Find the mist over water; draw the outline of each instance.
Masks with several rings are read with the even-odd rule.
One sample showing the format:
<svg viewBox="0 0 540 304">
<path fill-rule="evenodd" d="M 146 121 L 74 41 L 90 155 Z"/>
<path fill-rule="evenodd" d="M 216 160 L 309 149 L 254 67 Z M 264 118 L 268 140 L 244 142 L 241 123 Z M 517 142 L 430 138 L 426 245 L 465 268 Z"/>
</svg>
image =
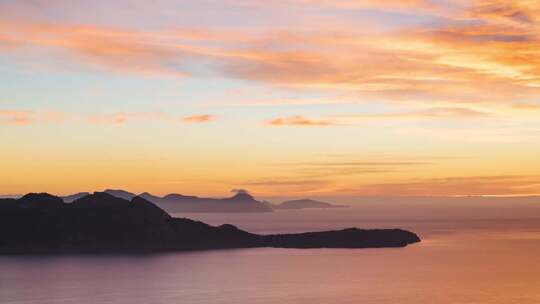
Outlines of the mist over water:
<svg viewBox="0 0 540 304">
<path fill-rule="evenodd" d="M 430 303 L 540 303 L 540 216 L 535 207 L 519 206 L 512 213 L 495 208 L 471 214 L 470 209 L 413 209 L 409 206 L 380 206 L 378 210 L 368 206 L 325 210 L 298 210 L 253 214 L 174 214 L 216 224 L 230 223 L 248 231 L 260 233 L 296 232 L 335 229 L 355 226 L 362 228 L 404 228 L 418 233 L 423 240 L 420 244 L 398 249 L 313 249 L 305 250 L 268 248 L 140 255 L 85 255 L 0 257 L 0 303 L 19 303 L 141 303 L 250 303 L 403 303 L 407 304 Z"/>
</svg>

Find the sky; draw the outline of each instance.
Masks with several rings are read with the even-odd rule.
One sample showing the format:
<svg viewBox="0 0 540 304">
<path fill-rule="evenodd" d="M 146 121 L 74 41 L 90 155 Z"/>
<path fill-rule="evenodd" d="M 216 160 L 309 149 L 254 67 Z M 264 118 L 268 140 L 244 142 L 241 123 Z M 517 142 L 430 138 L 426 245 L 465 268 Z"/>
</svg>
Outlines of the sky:
<svg viewBox="0 0 540 304">
<path fill-rule="evenodd" d="M 9 194 L 43 191 L 59 194 L 120 188 L 135 192 L 178 193 L 227 197 L 232 189 L 243 188 L 258 196 L 395 196 L 532 195 L 540 192 L 540 1 L 325 0 L 280 0 L 270 1 L 224 0 L 218 1 L 156 0 L 152 1 L 0 0 L 0 193 Z"/>
</svg>

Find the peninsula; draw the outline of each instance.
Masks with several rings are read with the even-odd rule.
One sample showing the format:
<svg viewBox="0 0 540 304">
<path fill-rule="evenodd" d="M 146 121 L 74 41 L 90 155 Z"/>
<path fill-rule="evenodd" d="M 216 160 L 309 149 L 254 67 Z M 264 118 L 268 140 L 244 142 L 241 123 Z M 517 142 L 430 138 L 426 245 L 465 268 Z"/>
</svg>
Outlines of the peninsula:
<svg viewBox="0 0 540 304">
<path fill-rule="evenodd" d="M 354 228 L 332 231 L 291 234 L 259 235 L 241 230 L 232 225 L 211 226 L 204 223 L 184 218 L 174 218 L 162 209 L 140 196 L 136 196 L 129 200 L 117 197 L 104 192 L 96 192 L 81 197 L 70 203 L 66 203 L 59 197 L 44 193 L 30 193 L 18 199 L 0 199 L 0 253 L 7 254 L 50 253 L 96 253 L 107 252 L 129 253 L 171 251 L 263 247 L 296 248 L 359 248 L 402 247 L 421 241 L 417 235 L 409 231 L 398 229 L 388 229 L 366 230 Z"/>
</svg>

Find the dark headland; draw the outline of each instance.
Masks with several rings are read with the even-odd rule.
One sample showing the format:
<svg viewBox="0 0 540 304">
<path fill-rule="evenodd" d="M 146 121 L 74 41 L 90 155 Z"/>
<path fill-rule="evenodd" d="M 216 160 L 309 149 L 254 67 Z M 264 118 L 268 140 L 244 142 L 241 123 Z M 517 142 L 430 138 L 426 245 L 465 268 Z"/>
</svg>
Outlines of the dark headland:
<svg viewBox="0 0 540 304">
<path fill-rule="evenodd" d="M 296 234 L 258 235 L 243 231 L 231 225 L 211 226 L 201 222 L 183 218 L 174 218 L 154 204 L 143 198 L 136 196 L 128 200 L 102 192 L 84 195 L 70 203 L 65 203 L 61 198 L 44 193 L 36 194 L 28 194 L 18 199 L 0 199 L 0 253 L 6 254 L 47 253 L 129 253 L 171 251 L 263 247 L 296 248 L 364 248 L 401 247 L 421 241 L 415 233 L 399 229 L 364 230 L 353 228 L 335 231 L 313 232 Z"/>
</svg>

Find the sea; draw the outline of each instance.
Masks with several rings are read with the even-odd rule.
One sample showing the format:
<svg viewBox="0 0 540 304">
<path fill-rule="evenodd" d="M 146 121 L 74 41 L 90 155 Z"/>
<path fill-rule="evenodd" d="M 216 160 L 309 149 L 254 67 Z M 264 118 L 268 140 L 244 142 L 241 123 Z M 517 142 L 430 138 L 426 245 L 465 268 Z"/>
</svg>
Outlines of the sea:
<svg viewBox="0 0 540 304">
<path fill-rule="evenodd" d="M 262 233 L 284 233 L 338 229 L 350 227 L 369 228 L 401 228 L 413 231 L 422 238 L 422 242 L 402 248 L 374 249 L 287 249 L 265 248 L 203 251 L 134 255 L 56 255 L 34 256 L 0 256 L 0 303 L 5 304 L 88 304 L 92 303 L 133 304 L 171 303 L 186 304 L 383 304 L 512 304 L 540 303 L 540 214 L 537 207 L 527 210 L 527 206 L 509 207 L 497 213 L 488 206 L 457 212 L 447 208 L 428 211 L 420 206 L 390 207 L 377 210 L 364 206 L 353 206 L 349 208 L 289 210 L 270 213 L 244 214 L 225 214 L 195 213 L 174 215 L 203 221 L 213 225 L 229 223 L 251 232 Z M 416 212 L 410 208 L 422 208 Z"/>
</svg>

